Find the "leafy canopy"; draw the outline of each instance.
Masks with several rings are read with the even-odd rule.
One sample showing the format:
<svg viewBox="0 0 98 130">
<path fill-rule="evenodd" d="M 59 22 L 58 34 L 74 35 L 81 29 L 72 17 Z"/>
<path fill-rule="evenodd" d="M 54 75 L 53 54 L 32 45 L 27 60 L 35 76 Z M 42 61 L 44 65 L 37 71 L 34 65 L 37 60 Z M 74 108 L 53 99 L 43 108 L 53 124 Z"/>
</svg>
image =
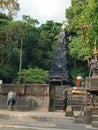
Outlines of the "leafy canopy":
<svg viewBox="0 0 98 130">
<path fill-rule="evenodd" d="M 68 20 L 67 30 L 69 34 L 70 40 L 70 42 L 69 49 L 72 56 L 73 57 L 76 59 L 85 60 L 87 60 L 92 57 L 93 54 L 94 44 L 96 41 L 96 45 L 98 48 L 98 1 L 96 0 L 72 0 L 72 7 L 66 10 L 66 16 Z"/>
<path fill-rule="evenodd" d="M 0 9 L 1 9 L 3 10 L 1 11 L 6 10 L 7 13 L 8 11 L 8 16 L 11 21 L 13 19 L 13 15 L 16 15 L 18 13 L 16 12 L 20 10 L 20 9 L 19 5 L 18 0 L 0 0 Z"/>
<path fill-rule="evenodd" d="M 20 79 L 22 83 L 26 83 L 37 84 L 42 84 L 46 83 L 46 79 L 48 76 L 48 71 L 42 69 L 36 68 L 35 69 L 29 68 L 30 69 L 25 70 L 27 69 L 22 70 L 21 75 L 21 79 Z"/>
</svg>

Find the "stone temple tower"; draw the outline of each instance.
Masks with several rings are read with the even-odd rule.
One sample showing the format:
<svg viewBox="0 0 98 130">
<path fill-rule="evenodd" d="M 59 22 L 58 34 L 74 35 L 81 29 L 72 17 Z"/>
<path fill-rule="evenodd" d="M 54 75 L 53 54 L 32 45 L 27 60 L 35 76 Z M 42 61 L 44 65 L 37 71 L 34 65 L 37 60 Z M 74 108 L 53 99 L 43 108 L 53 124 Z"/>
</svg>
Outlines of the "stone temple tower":
<svg viewBox="0 0 98 130">
<path fill-rule="evenodd" d="M 50 84 L 54 84 L 57 85 L 59 84 L 66 85 L 70 86 L 72 82 L 71 83 L 71 78 L 69 64 L 69 56 L 67 44 L 67 39 L 65 25 L 63 24 L 60 31 L 60 36 L 59 41 L 56 52 L 53 62 L 52 62 L 50 71 L 49 76 L 49 80 Z"/>
</svg>

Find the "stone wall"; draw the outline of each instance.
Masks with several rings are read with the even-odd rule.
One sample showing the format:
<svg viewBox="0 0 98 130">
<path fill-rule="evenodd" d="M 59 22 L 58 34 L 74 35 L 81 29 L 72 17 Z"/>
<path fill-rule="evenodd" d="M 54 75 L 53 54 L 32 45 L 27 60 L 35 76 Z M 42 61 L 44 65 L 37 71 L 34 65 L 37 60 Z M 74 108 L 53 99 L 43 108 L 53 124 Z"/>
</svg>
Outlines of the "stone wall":
<svg viewBox="0 0 98 130">
<path fill-rule="evenodd" d="M 42 111 L 49 111 L 50 96 L 49 93 L 49 85 L 47 84 L 32 84 L 34 85 L 30 84 L 2 84 L 2 86 L 0 90 L 0 109 L 6 109 L 6 106 L 8 94 L 11 90 L 12 91 L 16 92 L 16 103 L 14 107 L 14 110 L 25 110 L 23 111 L 27 110 Z"/>
</svg>

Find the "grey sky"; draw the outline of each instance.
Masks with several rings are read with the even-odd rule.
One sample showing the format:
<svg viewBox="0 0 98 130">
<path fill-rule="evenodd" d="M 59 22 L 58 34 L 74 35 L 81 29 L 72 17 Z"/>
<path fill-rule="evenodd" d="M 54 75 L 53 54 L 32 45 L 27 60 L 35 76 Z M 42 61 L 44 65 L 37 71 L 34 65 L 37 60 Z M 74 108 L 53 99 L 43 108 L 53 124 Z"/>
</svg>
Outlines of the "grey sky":
<svg viewBox="0 0 98 130">
<path fill-rule="evenodd" d="M 44 23 L 45 23 L 47 19 L 48 20 L 52 20 L 57 22 L 61 22 L 65 20 L 65 9 L 70 7 L 71 3 L 71 0 L 18 0 L 18 1 L 20 5 L 20 11 L 18 13 L 16 18 L 14 18 L 20 20 L 22 19 L 22 15 L 29 15 L 33 18 L 38 19 L 38 21 L 41 23 L 39 24 Z"/>
</svg>

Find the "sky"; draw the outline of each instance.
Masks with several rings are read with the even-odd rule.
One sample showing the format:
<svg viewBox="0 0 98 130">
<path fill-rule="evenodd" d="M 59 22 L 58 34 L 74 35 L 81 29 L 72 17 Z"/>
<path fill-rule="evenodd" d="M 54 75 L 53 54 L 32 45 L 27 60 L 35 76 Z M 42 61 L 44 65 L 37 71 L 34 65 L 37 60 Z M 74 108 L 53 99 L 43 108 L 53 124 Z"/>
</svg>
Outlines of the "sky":
<svg viewBox="0 0 98 130">
<path fill-rule="evenodd" d="M 20 5 L 20 11 L 18 12 L 16 17 L 14 18 L 17 20 L 22 20 L 22 15 L 28 15 L 33 18 L 38 20 L 40 24 L 45 23 L 46 23 L 47 20 L 53 20 L 55 22 L 59 22 L 66 21 L 65 15 L 65 11 L 67 7 L 68 9 L 71 5 L 71 0 L 18 0 L 18 2 Z"/>
</svg>

